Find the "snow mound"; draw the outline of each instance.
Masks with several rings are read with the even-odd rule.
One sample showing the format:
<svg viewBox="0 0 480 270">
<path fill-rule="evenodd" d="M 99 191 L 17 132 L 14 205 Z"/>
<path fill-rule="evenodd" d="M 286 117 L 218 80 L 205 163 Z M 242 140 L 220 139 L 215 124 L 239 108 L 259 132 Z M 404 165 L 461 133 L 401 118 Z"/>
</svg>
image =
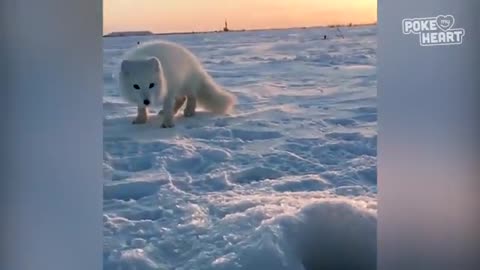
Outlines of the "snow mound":
<svg viewBox="0 0 480 270">
<path fill-rule="evenodd" d="M 311 205 L 302 210 L 298 218 L 300 222 L 291 228 L 292 234 L 294 240 L 292 240 L 301 259 L 304 270 L 334 269 L 339 270 L 370 270 L 376 268 L 376 226 L 377 222 L 376 215 L 370 211 L 364 210 L 348 203 L 344 202 L 326 202 Z"/>
</svg>

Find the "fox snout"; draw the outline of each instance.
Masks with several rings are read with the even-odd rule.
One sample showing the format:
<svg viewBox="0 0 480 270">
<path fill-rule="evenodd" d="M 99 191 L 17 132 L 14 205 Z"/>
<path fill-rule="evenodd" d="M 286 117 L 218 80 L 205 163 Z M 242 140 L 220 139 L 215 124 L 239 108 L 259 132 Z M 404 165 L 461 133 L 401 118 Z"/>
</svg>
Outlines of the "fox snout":
<svg viewBox="0 0 480 270">
<path fill-rule="evenodd" d="M 143 102 L 143 103 L 145 106 L 149 106 L 150 104 L 150 100 L 149 99 L 145 99 Z"/>
</svg>

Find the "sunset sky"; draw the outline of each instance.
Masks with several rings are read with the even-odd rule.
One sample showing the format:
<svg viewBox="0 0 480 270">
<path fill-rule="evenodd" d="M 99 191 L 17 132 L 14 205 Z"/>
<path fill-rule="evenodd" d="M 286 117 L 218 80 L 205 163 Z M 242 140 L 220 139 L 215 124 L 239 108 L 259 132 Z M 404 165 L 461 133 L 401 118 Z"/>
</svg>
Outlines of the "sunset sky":
<svg viewBox="0 0 480 270">
<path fill-rule="evenodd" d="M 104 0 L 104 33 L 116 31 L 139 31 L 146 30 L 154 32 L 203 31 L 220 30 L 223 26 L 224 20 L 228 18 L 229 28 L 234 29 L 282 28 L 293 27 L 314 26 L 331 24 L 356 23 L 371 23 L 377 20 L 377 0 Z"/>
</svg>

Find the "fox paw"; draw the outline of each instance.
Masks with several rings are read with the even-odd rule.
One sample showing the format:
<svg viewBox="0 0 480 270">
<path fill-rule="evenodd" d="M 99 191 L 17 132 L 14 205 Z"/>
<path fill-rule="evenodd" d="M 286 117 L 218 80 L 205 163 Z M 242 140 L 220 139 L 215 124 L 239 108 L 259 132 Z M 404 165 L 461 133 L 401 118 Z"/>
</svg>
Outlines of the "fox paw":
<svg viewBox="0 0 480 270">
<path fill-rule="evenodd" d="M 195 115 L 195 111 L 184 111 L 184 116 L 187 117 L 193 117 Z"/>
<path fill-rule="evenodd" d="M 173 128 L 175 126 L 173 122 L 166 122 L 162 123 L 162 128 Z"/>
<path fill-rule="evenodd" d="M 136 119 L 132 121 L 132 124 L 136 125 L 141 124 L 145 124 L 147 122 L 146 119 Z"/>
</svg>

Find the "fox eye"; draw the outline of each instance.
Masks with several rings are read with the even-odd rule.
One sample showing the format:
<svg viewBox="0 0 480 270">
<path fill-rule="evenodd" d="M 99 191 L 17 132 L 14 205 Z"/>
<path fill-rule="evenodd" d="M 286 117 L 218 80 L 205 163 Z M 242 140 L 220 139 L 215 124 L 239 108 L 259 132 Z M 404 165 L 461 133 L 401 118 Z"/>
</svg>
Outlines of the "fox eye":
<svg viewBox="0 0 480 270">
<path fill-rule="evenodd" d="M 138 90 L 140 89 L 140 88 L 138 84 L 134 84 L 133 87 Z"/>
<path fill-rule="evenodd" d="M 150 89 L 154 87 L 156 85 L 154 83 L 150 83 L 149 87 Z"/>
</svg>

